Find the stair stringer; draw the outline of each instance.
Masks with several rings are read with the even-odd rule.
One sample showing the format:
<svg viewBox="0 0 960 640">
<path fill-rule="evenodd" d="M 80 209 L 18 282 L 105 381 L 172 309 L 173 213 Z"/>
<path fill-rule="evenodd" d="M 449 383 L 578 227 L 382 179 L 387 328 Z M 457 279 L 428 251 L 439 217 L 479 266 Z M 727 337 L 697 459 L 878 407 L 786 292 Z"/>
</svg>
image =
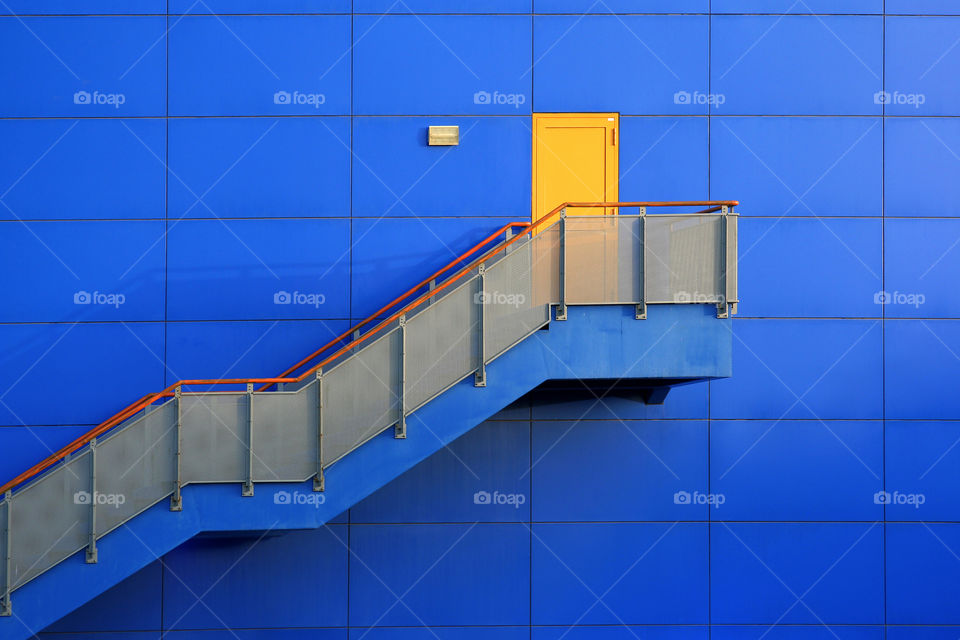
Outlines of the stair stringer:
<svg viewBox="0 0 960 640">
<path fill-rule="evenodd" d="M 568 321 L 552 321 L 547 330 L 537 331 L 487 366 L 487 387 L 475 388 L 472 374 L 409 416 L 407 439 L 394 439 L 391 427 L 328 469 L 322 506 L 275 504 L 274 497 L 278 491 L 312 493 L 312 483 L 257 483 L 253 497 L 241 497 L 240 484 L 193 484 L 183 488 L 183 512 L 170 512 L 167 501 L 160 502 L 98 541 L 99 562 L 86 565 L 82 550 L 14 592 L 12 617 L 0 618 L 0 639 L 21 640 L 32 636 L 200 533 L 305 529 L 319 527 L 548 380 L 593 379 L 707 379 L 731 376 L 732 338 L 730 320 L 717 320 L 713 305 L 659 305 L 651 308 L 646 320 L 635 320 L 633 306 L 585 306 L 568 308 Z"/>
</svg>

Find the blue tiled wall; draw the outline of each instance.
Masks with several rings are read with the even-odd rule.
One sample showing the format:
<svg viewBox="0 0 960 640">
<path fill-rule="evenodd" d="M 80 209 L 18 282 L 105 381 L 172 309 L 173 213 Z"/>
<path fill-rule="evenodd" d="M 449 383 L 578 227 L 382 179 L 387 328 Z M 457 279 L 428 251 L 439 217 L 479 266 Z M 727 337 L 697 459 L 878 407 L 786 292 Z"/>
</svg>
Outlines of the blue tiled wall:
<svg viewBox="0 0 960 640">
<path fill-rule="evenodd" d="M 135 398 L 183 377 L 271 375 L 318 347 L 502 224 L 529 216 L 532 111 L 616 111 L 621 113 L 621 196 L 625 199 L 740 199 L 740 299 L 732 379 L 676 388 L 661 407 L 614 399 L 529 399 L 499 414 L 318 531 L 194 540 L 47 630 L 50 638 L 229 639 L 514 640 L 957 638 L 960 633 L 960 480 L 960 298 L 956 290 L 960 241 L 960 7 L 949 0 L 146 0 L 0 1 L 0 193 L 0 474 L 11 477 Z M 423 139 L 430 124 L 459 124 L 461 146 L 429 149 Z M 277 305 L 273 297 L 281 292 L 317 293 L 318 304 Z M 508 504 L 475 505 L 480 491 L 514 497 Z M 474 99 L 482 91 L 514 96 L 500 105 Z"/>
</svg>

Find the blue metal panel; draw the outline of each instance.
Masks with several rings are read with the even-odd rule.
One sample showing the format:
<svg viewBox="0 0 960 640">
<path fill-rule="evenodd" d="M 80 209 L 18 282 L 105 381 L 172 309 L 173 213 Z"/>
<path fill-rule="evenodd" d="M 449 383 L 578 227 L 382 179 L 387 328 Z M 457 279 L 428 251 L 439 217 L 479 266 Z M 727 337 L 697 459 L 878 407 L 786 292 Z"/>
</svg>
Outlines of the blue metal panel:
<svg viewBox="0 0 960 640">
<path fill-rule="evenodd" d="M 951 0 L 886 0 L 886 12 L 889 14 L 960 14 L 960 8 Z"/>
<path fill-rule="evenodd" d="M 309 13 L 351 13 L 351 0 L 205 0 L 201 3 L 194 0 L 170 0 L 169 5 L 170 14 L 207 14 L 211 13 L 222 14 L 234 14 L 265 13 L 269 14 L 288 13 L 298 14 Z"/>
<path fill-rule="evenodd" d="M 351 509 L 351 523 L 480 522 L 522 522 L 530 519 L 530 424 L 526 421 L 488 422 L 478 426 Z M 408 422 L 409 428 L 427 430 L 432 429 L 414 416 Z"/>
<path fill-rule="evenodd" d="M 876 523 L 716 523 L 711 525 L 711 591 L 712 621 L 716 624 L 882 624 L 884 620 L 884 593 L 882 557 L 883 551 L 882 525 Z"/>
<path fill-rule="evenodd" d="M 430 274 L 443 267 L 513 218 L 433 219 L 429 220 L 377 218 L 353 221 L 352 242 L 353 316 L 360 318 L 368 316 Z"/>
<path fill-rule="evenodd" d="M 163 319 L 164 285 L 163 223 L 158 221 L 35 222 L 25 223 L 7 221 L 0 224 L 0 268 L 6 273 L 17 273 L 18 277 L 9 279 L 5 287 L 5 303 L 0 308 L 0 320 L 20 322 L 53 321 L 134 321 Z"/>
<path fill-rule="evenodd" d="M 0 207 L 0 219 L 27 219 L 154 218 L 163 216 L 165 137 L 165 126 L 162 120 L 140 119 L 101 119 L 61 120 L 32 119 L 28 120 L 0 120 L 0 136 L 4 141 L 6 151 L 0 158 L 0 183 L 5 185 L 4 207 Z"/>
<path fill-rule="evenodd" d="M 794 626 L 781 624 L 773 625 L 752 626 L 736 626 L 718 625 L 711 628 L 711 640 L 756 640 L 757 636 L 762 633 L 765 639 L 772 640 L 883 640 L 894 637 L 889 634 L 885 636 L 885 628 L 881 626 L 872 626 L 814 625 Z"/>
<path fill-rule="evenodd" d="M 161 17 L 44 17 L 0 20 L 0 42 L 4 42 L 4 52 L 17 58 L 22 63 L 4 65 L 0 72 L 0 84 L 5 88 L 0 97 L 0 116 L 130 117 L 135 116 L 163 116 L 165 108 L 165 19 Z"/>
<path fill-rule="evenodd" d="M 345 626 L 346 620 L 348 550 L 346 545 L 347 531 L 345 526 L 335 525 L 306 531 L 253 533 L 249 536 L 196 538 L 164 557 L 163 629 L 172 629 Z M 283 576 L 269 581 L 268 589 L 260 580 L 237 579 L 243 576 L 267 576 Z M 243 601 L 257 606 L 236 606 Z M 303 508 L 296 505 L 285 505 L 290 509 Z M 317 579 L 323 580 L 318 590 Z"/>
<path fill-rule="evenodd" d="M 535 111 L 582 112 L 618 112 L 622 114 L 706 114 L 707 104 L 698 104 L 693 96 L 707 93 L 708 18 L 700 16 L 623 16 L 571 15 L 536 17 L 534 25 L 534 58 L 536 65 L 534 77 Z M 685 102 L 681 91 L 690 94 Z"/>
<path fill-rule="evenodd" d="M 883 128 L 879 118 L 765 118 L 716 118 L 711 125 L 711 192 L 715 194 L 736 194 L 742 203 L 741 213 L 753 216 L 879 216 L 882 210 L 881 191 L 883 170 L 882 159 Z M 745 253 L 750 245 L 742 245 L 741 253 Z"/>
<path fill-rule="evenodd" d="M 883 29 L 882 18 L 869 16 L 717 16 L 713 18 L 711 74 L 711 91 L 726 97 L 721 112 L 725 114 L 756 114 L 879 115 L 882 105 L 874 102 L 874 94 L 882 89 L 882 55 Z"/>
<path fill-rule="evenodd" d="M 417 525 L 355 525 L 351 527 L 351 552 L 350 583 L 351 593 L 350 624 L 354 626 L 384 625 L 429 626 L 490 624 L 503 625 L 527 624 L 529 617 L 530 576 L 529 571 L 530 534 L 526 524 L 481 523 L 477 524 Z"/>
<path fill-rule="evenodd" d="M 760 13 L 781 15 L 786 14 L 879 14 L 884 12 L 884 0 L 805 0 L 801 2 L 789 0 L 713 0 L 711 4 L 712 13 Z"/>
<path fill-rule="evenodd" d="M 735 320 L 734 357 L 737 373 L 733 379 L 712 382 L 711 413 L 713 418 L 732 419 L 755 418 L 784 419 L 878 419 L 882 417 L 881 334 L 880 322 L 876 320 L 755 320 Z"/>
<path fill-rule="evenodd" d="M 891 640 L 953 640 L 960 635 L 960 627 L 936 626 L 892 626 L 887 627 L 886 639 Z"/>
<path fill-rule="evenodd" d="M 169 217 L 253 217 L 348 216 L 350 209 L 350 140 L 349 121 L 345 118 L 199 118 L 170 120 L 170 138 Z"/>
<path fill-rule="evenodd" d="M 634 640 L 640 638 L 647 640 L 707 640 L 710 636 L 708 627 L 691 625 L 679 626 L 622 626 L 618 624 L 613 626 L 589 626 L 585 625 L 550 627 L 533 627 L 531 637 L 535 640 Z"/>
<path fill-rule="evenodd" d="M 534 12 L 539 13 L 562 13 L 585 14 L 596 13 L 600 14 L 621 13 L 705 13 L 709 11 L 709 0 L 607 0 L 595 2 L 591 0 L 534 0 Z"/>
<path fill-rule="evenodd" d="M 0 388 L 4 388 L 3 401 L 0 405 L 0 424 L 55 425 L 97 424 L 134 400 L 162 386 L 163 325 L 157 323 L 81 323 L 77 324 L 16 324 L 0 325 Z M 78 384 L 78 381 L 103 380 L 110 378 L 110 384 Z M 54 388 L 58 400 L 50 401 Z"/>
<path fill-rule="evenodd" d="M 345 628 L 318 628 L 300 629 L 268 628 L 266 629 L 212 629 L 175 631 L 163 631 L 163 638 L 168 638 L 172 640 L 191 640 L 195 639 L 204 640 L 347 640 L 349 631 Z"/>
<path fill-rule="evenodd" d="M 4 6 L 0 8 L 0 15 L 34 15 L 51 14 L 55 15 L 88 14 L 163 14 L 166 10 L 166 0 L 144 0 L 134 4 L 124 0 L 5 0 Z"/>
<path fill-rule="evenodd" d="M 911 421 L 888 421 L 886 425 L 886 491 L 890 495 L 886 512 L 888 519 L 902 521 L 953 521 L 960 508 L 960 480 L 956 472 L 960 458 L 960 453 L 955 445 L 960 437 L 960 424 L 950 421 L 927 422 Z"/>
<path fill-rule="evenodd" d="M 285 321 L 173 322 L 167 328 L 167 371 L 165 384 L 187 379 L 237 378 L 276 375 L 345 332 L 350 326 L 347 320 Z"/>
<path fill-rule="evenodd" d="M 362 117 L 354 119 L 353 196 L 353 212 L 355 216 L 507 216 L 519 220 L 530 219 L 531 163 L 517 161 L 522 158 L 529 160 L 531 149 L 531 125 L 528 117 L 502 118 L 379 118 Z M 456 146 L 427 146 L 427 128 L 431 125 L 455 125 L 460 127 L 460 144 Z M 430 237 L 430 232 L 421 226 L 419 236 Z"/>
<path fill-rule="evenodd" d="M 702 624 L 708 620 L 708 587 L 707 582 L 708 548 L 707 525 L 701 523 L 579 523 L 575 524 L 537 524 L 533 526 L 533 623 L 539 625 L 610 624 Z"/>
<path fill-rule="evenodd" d="M 960 89 L 954 80 L 960 72 L 960 54 L 953 46 L 957 39 L 960 22 L 956 17 L 899 17 L 886 19 L 886 72 L 885 89 L 891 98 L 885 112 L 890 115 L 960 115 Z"/>
<path fill-rule="evenodd" d="M 956 605 L 956 594 L 960 588 L 960 567 L 954 550 L 960 548 L 960 526 L 956 523 L 887 523 L 886 528 L 886 549 L 885 553 L 887 596 L 887 624 L 920 624 L 925 625 L 960 624 L 960 610 Z"/>
<path fill-rule="evenodd" d="M 571 419 L 606 420 L 683 419 L 708 418 L 708 384 L 695 384 L 680 385 L 671 389 L 662 405 L 650 405 L 634 400 L 608 396 L 602 397 L 602 402 L 598 402 L 596 397 L 585 392 L 582 399 L 576 396 L 540 398 L 532 405 L 532 417 L 536 420 L 567 420 Z"/>
<path fill-rule="evenodd" d="M 892 216 L 960 216 L 960 181 L 955 179 L 957 158 L 954 150 L 960 148 L 960 121 L 955 119 L 935 118 L 926 119 L 910 118 L 891 118 L 886 121 L 885 166 L 885 214 Z"/>
<path fill-rule="evenodd" d="M 171 222 L 168 234 L 169 286 L 168 293 L 168 318 L 177 320 L 208 319 L 348 318 L 349 264 L 343 249 L 348 244 L 349 222 L 345 220 L 315 220 L 192 220 Z"/>
<path fill-rule="evenodd" d="M 708 507 L 683 500 L 683 494 L 708 493 L 707 460 L 707 421 L 626 421 L 616 419 L 603 421 L 549 422 L 534 422 L 531 494 L 537 498 L 533 513 L 535 521 L 645 521 L 706 520 Z"/>
<path fill-rule="evenodd" d="M 619 196 L 622 201 L 706 199 L 709 192 L 708 145 L 708 123 L 706 118 L 649 118 L 625 117 L 620 120 L 621 131 L 620 144 L 620 173 Z"/>
<path fill-rule="evenodd" d="M 910 317 L 939 318 L 960 317 L 960 297 L 956 296 L 955 275 L 960 267 L 960 251 L 956 251 L 954 244 L 960 235 L 960 220 L 911 220 L 895 219 L 885 221 L 885 243 L 886 289 L 889 294 L 885 308 L 885 316 L 895 318 Z"/>
<path fill-rule="evenodd" d="M 13 478 L 49 455 L 51 451 L 56 451 L 88 432 L 90 426 L 27 427 L 29 426 L 1 426 L 0 431 L 0 450 L 4 451 L 0 463 L 0 477 L 7 479 Z"/>
<path fill-rule="evenodd" d="M 170 113 L 174 115 L 324 115 L 348 114 L 350 107 L 350 58 L 343 53 L 350 49 L 349 16 L 189 16 L 180 20 L 170 32 Z"/>
<path fill-rule="evenodd" d="M 357 16 L 354 20 L 354 107 L 357 114 L 439 114 L 514 115 L 531 113 L 530 43 L 531 35 L 530 18 L 519 16 L 392 16 Z"/>
<path fill-rule="evenodd" d="M 350 630 L 350 640 L 359 640 L 367 638 L 371 640 L 484 640 L 489 637 L 498 640 L 529 640 L 530 632 L 528 627 L 440 627 L 433 626 L 429 627 L 396 628 L 384 627 L 355 628 Z"/>
<path fill-rule="evenodd" d="M 740 259 L 739 268 L 740 315 L 754 317 L 881 317 L 883 307 L 875 302 L 875 294 L 882 289 L 882 227 L 879 219 L 837 219 L 791 218 L 763 219 L 741 218 L 739 226 Z"/>
<path fill-rule="evenodd" d="M 400 2 L 393 0 L 354 0 L 354 11 L 358 13 L 453 13 L 457 14 L 480 13 L 495 13 L 499 14 L 520 13 L 530 13 L 532 0 L 404 0 Z"/>
<path fill-rule="evenodd" d="M 888 391 L 885 397 L 886 419 L 955 419 L 960 413 L 960 397 L 956 392 L 956 381 L 960 375 L 960 362 L 955 355 L 960 352 L 960 320 L 900 320 L 886 322 L 884 343 L 885 355 L 885 384 Z"/>
<path fill-rule="evenodd" d="M 47 628 L 46 631 L 53 633 L 97 632 L 134 631 L 159 627 L 162 622 L 161 616 L 162 604 L 163 574 L 162 561 L 157 561 L 144 568 L 84 606 Z"/>
<path fill-rule="evenodd" d="M 759 521 L 813 521 L 854 520 L 875 521 L 883 517 L 883 506 L 874 499 L 875 493 L 882 490 L 884 468 L 882 423 L 862 421 L 793 421 L 743 420 L 739 421 L 714 421 L 711 425 L 710 491 L 723 497 L 723 503 L 710 510 L 711 519 Z"/>
</svg>

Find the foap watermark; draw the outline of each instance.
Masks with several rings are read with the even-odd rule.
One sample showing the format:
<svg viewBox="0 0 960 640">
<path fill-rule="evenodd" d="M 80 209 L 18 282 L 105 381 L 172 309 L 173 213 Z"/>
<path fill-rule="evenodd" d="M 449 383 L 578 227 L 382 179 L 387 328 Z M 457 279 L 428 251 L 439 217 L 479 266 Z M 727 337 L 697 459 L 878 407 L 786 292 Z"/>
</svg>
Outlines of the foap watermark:
<svg viewBox="0 0 960 640">
<path fill-rule="evenodd" d="M 716 303 L 722 304 L 726 299 L 722 294 L 714 293 L 709 293 L 694 291 L 678 291 L 674 293 L 674 303 L 693 303 L 697 304 Z"/>
<path fill-rule="evenodd" d="M 109 293 L 97 291 L 90 292 L 82 290 L 73 293 L 73 303 L 76 305 L 98 305 L 111 306 L 118 308 L 125 303 L 126 299 L 124 294 L 120 293 Z"/>
<path fill-rule="evenodd" d="M 874 494 L 873 499 L 874 504 L 883 505 L 907 505 L 912 506 L 917 509 L 926 502 L 925 494 L 919 493 L 902 493 L 898 491 L 889 492 L 885 491 L 879 491 Z"/>
<path fill-rule="evenodd" d="M 905 93 L 898 91 L 891 92 L 883 91 L 878 91 L 873 95 L 874 103 L 878 105 L 904 105 L 911 106 L 917 109 L 926 102 L 926 98 L 925 94 L 919 93 Z"/>
<path fill-rule="evenodd" d="M 882 291 L 875 292 L 873 299 L 875 304 L 884 305 L 908 305 L 917 308 L 925 303 L 926 299 L 924 294 L 920 293 L 908 293 L 896 291 L 892 292 Z"/>
<path fill-rule="evenodd" d="M 709 105 L 719 107 L 723 105 L 726 101 L 725 95 L 720 93 L 705 93 L 698 91 L 689 92 L 681 90 L 673 94 L 673 102 L 677 105 Z"/>
<path fill-rule="evenodd" d="M 73 95 L 73 102 L 77 105 L 109 105 L 117 109 L 126 102 L 126 96 L 122 93 L 107 93 L 96 90 L 90 92 L 83 90 L 78 90 Z"/>
<path fill-rule="evenodd" d="M 473 502 L 477 505 L 510 505 L 517 509 L 526 502 L 526 498 L 525 494 L 519 493 L 502 493 L 496 490 L 492 492 L 481 490 L 473 494 Z"/>
<path fill-rule="evenodd" d="M 325 503 L 325 494 L 318 492 L 301 492 L 297 490 L 290 492 L 281 490 L 275 492 L 273 498 L 274 504 L 288 506 L 310 506 L 318 508 Z"/>
<path fill-rule="evenodd" d="M 489 92 L 481 89 L 473 94 L 473 103 L 479 105 L 509 105 L 517 109 L 526 102 L 526 98 L 525 94 L 519 93 L 502 93 L 498 91 Z"/>
<path fill-rule="evenodd" d="M 73 503 L 79 505 L 89 505 L 94 504 L 98 506 L 112 506 L 117 509 L 126 502 L 126 498 L 124 494 L 112 494 L 96 492 L 92 493 L 85 491 L 80 491 L 73 494 Z"/>
<path fill-rule="evenodd" d="M 273 298 L 274 304 L 279 305 L 296 305 L 313 306 L 316 308 L 325 303 L 325 295 L 321 293 L 309 293 L 297 291 L 291 292 L 282 290 L 274 293 Z"/>
<path fill-rule="evenodd" d="M 690 492 L 681 490 L 673 494 L 673 500 L 674 504 L 683 505 L 709 505 L 718 508 L 725 503 L 726 499 L 725 495 L 720 493 L 704 493 L 697 491 Z"/>
<path fill-rule="evenodd" d="M 512 306 L 517 309 L 526 303 L 526 297 L 524 294 L 514 293 L 504 293 L 496 291 L 484 291 L 474 294 L 474 301 L 476 304 L 497 305 L 503 305 Z"/>
<path fill-rule="evenodd" d="M 278 105 L 311 106 L 315 109 L 319 109 L 319 107 L 325 103 L 326 99 L 325 95 L 321 93 L 307 93 L 296 90 L 292 91 L 278 90 L 273 95 L 273 102 Z"/>
</svg>

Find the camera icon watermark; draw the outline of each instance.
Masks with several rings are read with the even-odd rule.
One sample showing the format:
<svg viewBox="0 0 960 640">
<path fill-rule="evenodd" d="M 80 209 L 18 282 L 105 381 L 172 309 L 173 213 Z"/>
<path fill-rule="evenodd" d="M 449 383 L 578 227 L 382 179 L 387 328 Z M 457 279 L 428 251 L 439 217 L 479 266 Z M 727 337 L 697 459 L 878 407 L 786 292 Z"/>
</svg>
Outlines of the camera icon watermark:
<svg viewBox="0 0 960 640">
<path fill-rule="evenodd" d="M 526 102 L 526 95 L 519 93 L 502 93 L 498 91 L 489 92 L 485 90 L 481 90 L 473 93 L 473 102 L 477 105 L 507 105 L 512 106 L 517 109 Z"/>
<path fill-rule="evenodd" d="M 726 101 L 726 95 L 718 93 L 705 93 L 698 91 L 689 92 L 689 91 L 682 90 L 674 93 L 673 98 L 674 105 L 708 105 L 718 107 L 722 106 Z"/>
<path fill-rule="evenodd" d="M 92 493 L 85 491 L 80 491 L 73 494 L 73 503 L 77 505 L 87 505 L 110 506 L 117 508 L 126 503 L 126 498 L 124 494 L 111 494 L 96 492 Z"/>
<path fill-rule="evenodd" d="M 902 105 L 911 106 L 917 109 L 926 102 L 926 98 L 925 94 L 919 93 L 905 93 L 898 91 L 891 92 L 883 91 L 878 91 L 873 96 L 874 104 L 881 105 Z"/>
<path fill-rule="evenodd" d="M 921 293 L 908 293 L 896 291 L 892 292 L 893 293 L 882 290 L 875 293 L 873 297 L 874 304 L 881 305 L 906 305 L 918 308 L 925 303 L 926 299 L 925 295 Z"/>
<path fill-rule="evenodd" d="M 325 494 L 317 492 L 310 492 L 308 493 L 297 491 L 290 492 L 282 490 L 275 492 L 273 498 L 274 504 L 285 506 L 310 506 L 314 508 L 318 508 L 325 503 Z"/>
<path fill-rule="evenodd" d="M 315 109 L 317 109 L 326 102 L 326 96 L 321 93 L 308 93 L 295 90 L 291 92 L 284 90 L 278 90 L 273 95 L 273 103 L 279 105 L 302 106 L 311 106 Z"/>
<path fill-rule="evenodd" d="M 124 294 L 118 293 L 108 293 L 96 291 L 90 292 L 83 290 L 73 293 L 73 303 L 76 305 L 95 305 L 112 306 L 117 309 L 126 302 L 126 298 Z"/>
<path fill-rule="evenodd" d="M 925 494 L 919 493 L 902 493 L 898 491 L 889 492 L 885 491 L 878 491 L 873 496 L 873 500 L 874 504 L 883 505 L 905 505 L 912 506 L 917 509 L 926 502 L 926 498 Z"/>
<path fill-rule="evenodd" d="M 502 493 L 496 490 L 492 492 L 481 490 L 473 494 L 473 503 L 477 505 L 512 506 L 517 509 L 526 502 L 526 498 L 525 494 L 519 493 Z"/>
<path fill-rule="evenodd" d="M 321 293 L 308 293 L 296 291 L 290 292 L 283 290 L 273 293 L 273 303 L 276 305 L 295 305 L 312 306 L 316 308 L 325 303 L 325 295 Z"/>
<path fill-rule="evenodd" d="M 526 298 L 525 294 L 513 293 L 504 293 L 496 291 L 484 291 L 474 294 L 474 303 L 486 305 L 505 305 L 519 308 L 525 304 Z"/>
<path fill-rule="evenodd" d="M 73 103 L 77 105 L 109 105 L 117 109 L 126 102 L 126 96 L 122 93 L 106 93 L 98 91 L 89 92 L 84 90 L 78 90 L 73 95 Z"/>
<path fill-rule="evenodd" d="M 714 303 L 723 304 L 725 300 L 725 295 L 717 293 L 708 293 L 696 291 L 675 291 L 673 297 L 673 302 L 680 304 L 712 304 Z"/>
<path fill-rule="evenodd" d="M 682 490 L 673 493 L 673 503 L 679 505 L 708 505 L 718 509 L 722 505 L 726 502 L 726 498 L 724 494 L 720 493 L 703 493 L 696 490 L 692 492 Z"/>
</svg>

